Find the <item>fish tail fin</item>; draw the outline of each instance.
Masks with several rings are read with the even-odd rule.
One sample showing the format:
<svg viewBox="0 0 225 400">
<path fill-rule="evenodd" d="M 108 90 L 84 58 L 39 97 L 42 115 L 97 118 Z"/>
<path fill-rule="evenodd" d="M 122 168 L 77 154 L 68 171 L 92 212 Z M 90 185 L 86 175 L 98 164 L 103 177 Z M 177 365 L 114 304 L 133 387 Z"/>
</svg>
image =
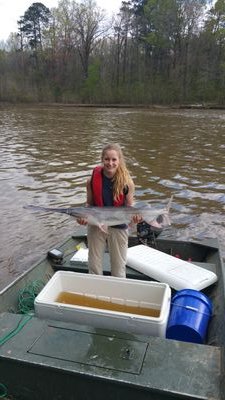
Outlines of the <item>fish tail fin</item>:
<svg viewBox="0 0 225 400">
<path fill-rule="evenodd" d="M 151 225 L 155 227 L 162 228 L 171 225 L 170 212 L 171 205 L 173 200 L 173 194 L 170 198 L 165 210 L 165 212 L 161 214 L 153 221 L 152 221 Z"/>
<path fill-rule="evenodd" d="M 163 213 L 165 214 L 161 214 L 156 218 L 150 222 L 150 224 L 151 226 L 156 228 L 161 229 L 164 227 L 169 226 L 171 225 L 171 221 L 168 212 Z"/>
<path fill-rule="evenodd" d="M 170 198 L 168 203 L 166 207 L 166 210 L 169 214 L 171 206 L 173 199 L 174 196 L 172 195 Z"/>
</svg>

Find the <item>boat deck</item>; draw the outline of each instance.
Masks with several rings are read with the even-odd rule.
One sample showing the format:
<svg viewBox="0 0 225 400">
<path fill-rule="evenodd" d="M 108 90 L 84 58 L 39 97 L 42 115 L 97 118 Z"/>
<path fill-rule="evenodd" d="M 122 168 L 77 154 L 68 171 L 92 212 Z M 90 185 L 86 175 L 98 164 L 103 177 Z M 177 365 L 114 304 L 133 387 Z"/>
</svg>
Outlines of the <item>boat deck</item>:
<svg viewBox="0 0 225 400">
<path fill-rule="evenodd" d="M 220 367 L 221 357 L 220 348 L 209 346 L 198 345 L 153 337 L 125 334 L 70 323 L 42 320 L 32 317 L 18 334 L 0 348 L 0 371 L 1 381 L 10 387 L 13 380 L 13 387 L 19 398 L 26 399 L 65 399 L 64 394 L 69 399 L 113 400 L 122 398 L 131 400 L 168 399 L 174 399 L 178 397 L 184 399 L 221 399 L 220 386 Z M 16 327 L 21 319 L 21 315 L 6 313 L 0 315 L 1 336 Z M 27 388 L 29 381 L 29 393 Z"/>
</svg>

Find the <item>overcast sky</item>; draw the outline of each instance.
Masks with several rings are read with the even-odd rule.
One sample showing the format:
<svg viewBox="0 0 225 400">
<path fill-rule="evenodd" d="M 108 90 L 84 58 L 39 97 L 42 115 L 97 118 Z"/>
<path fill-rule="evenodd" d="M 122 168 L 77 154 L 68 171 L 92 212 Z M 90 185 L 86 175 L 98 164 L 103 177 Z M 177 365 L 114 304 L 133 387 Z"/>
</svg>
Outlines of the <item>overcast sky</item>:
<svg viewBox="0 0 225 400">
<path fill-rule="evenodd" d="M 22 15 L 24 15 L 25 11 L 29 8 L 29 6 L 35 2 L 40 2 L 44 4 L 44 5 L 49 8 L 58 6 L 59 0 L 15 0 L 0 0 L 0 40 L 6 40 L 11 32 L 17 32 L 18 28 L 17 22 Z M 96 0 L 97 4 L 103 9 L 110 13 L 118 11 L 121 4 L 123 0 Z"/>
</svg>

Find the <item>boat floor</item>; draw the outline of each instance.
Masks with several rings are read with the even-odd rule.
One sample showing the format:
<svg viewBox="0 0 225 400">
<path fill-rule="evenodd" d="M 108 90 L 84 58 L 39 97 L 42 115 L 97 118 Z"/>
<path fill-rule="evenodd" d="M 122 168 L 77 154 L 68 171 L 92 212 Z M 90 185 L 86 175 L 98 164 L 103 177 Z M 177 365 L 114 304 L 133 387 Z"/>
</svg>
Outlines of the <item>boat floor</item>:
<svg viewBox="0 0 225 400">
<path fill-rule="evenodd" d="M 16 399 L 74 399 L 111 400 L 122 399 L 137 400 L 176 399 L 221 399 L 220 385 L 221 361 L 221 351 L 218 347 L 167 340 L 156 337 L 149 337 L 99 329 L 87 326 L 50 320 L 43 320 L 32 317 L 23 328 L 12 338 L 0 347 L 0 372 L 1 380 L 8 388 L 13 387 L 16 394 Z M 23 316 L 11 313 L 1 313 L 0 318 L 0 338 L 15 329 Z"/>
</svg>

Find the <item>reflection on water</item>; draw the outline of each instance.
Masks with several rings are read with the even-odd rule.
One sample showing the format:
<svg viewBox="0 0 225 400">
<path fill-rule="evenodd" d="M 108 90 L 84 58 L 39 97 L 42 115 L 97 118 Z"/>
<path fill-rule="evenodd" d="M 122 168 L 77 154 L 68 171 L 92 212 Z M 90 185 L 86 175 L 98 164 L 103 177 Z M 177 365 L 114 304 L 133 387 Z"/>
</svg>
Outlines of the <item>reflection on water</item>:
<svg viewBox="0 0 225 400">
<path fill-rule="evenodd" d="M 136 184 L 136 200 L 151 203 L 166 203 L 173 193 L 174 199 L 172 206 L 172 225 L 167 234 L 184 239 L 200 239 L 219 236 L 223 254 L 225 254 L 225 218 L 224 214 L 225 200 L 225 167 L 224 163 L 225 143 L 225 116 L 222 111 L 194 110 L 103 109 L 64 107 L 13 107 L 0 109 L 0 171 L 1 189 L 0 196 L 1 230 L 0 279 L 2 285 L 25 270 L 50 248 L 58 243 L 78 227 L 71 217 L 41 213 L 32 213 L 22 208 L 24 204 L 33 204 L 49 206 L 73 206 L 85 203 L 85 182 L 93 167 L 99 162 L 102 146 L 110 141 L 119 142 L 123 147 L 129 168 Z"/>
</svg>

